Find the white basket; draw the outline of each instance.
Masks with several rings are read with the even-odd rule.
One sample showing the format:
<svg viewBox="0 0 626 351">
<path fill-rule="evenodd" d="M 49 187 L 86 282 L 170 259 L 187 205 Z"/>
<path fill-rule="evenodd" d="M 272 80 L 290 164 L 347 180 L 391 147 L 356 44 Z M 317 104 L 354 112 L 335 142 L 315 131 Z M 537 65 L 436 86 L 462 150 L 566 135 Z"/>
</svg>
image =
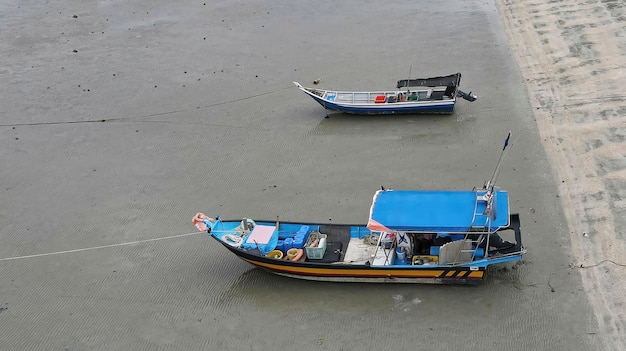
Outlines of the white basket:
<svg viewBox="0 0 626 351">
<path fill-rule="evenodd" d="M 326 239 L 321 246 L 313 247 L 309 246 L 317 239 L 323 239 L 321 238 L 327 239 L 327 234 L 321 234 L 316 232 L 312 232 L 309 237 L 305 246 L 307 258 L 312 259 L 322 259 L 324 255 L 326 248 Z"/>
</svg>

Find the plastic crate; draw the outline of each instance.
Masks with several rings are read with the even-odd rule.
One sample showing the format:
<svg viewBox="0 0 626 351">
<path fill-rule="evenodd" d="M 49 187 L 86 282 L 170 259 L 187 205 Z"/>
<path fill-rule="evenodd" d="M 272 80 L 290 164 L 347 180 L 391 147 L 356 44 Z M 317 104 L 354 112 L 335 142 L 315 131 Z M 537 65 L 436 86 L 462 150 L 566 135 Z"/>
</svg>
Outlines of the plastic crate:
<svg viewBox="0 0 626 351">
<path fill-rule="evenodd" d="M 416 255 L 414 256 L 413 256 L 411 261 L 412 265 L 421 265 L 438 264 L 438 261 L 439 257 L 435 255 Z"/>
<path fill-rule="evenodd" d="M 305 246 L 307 257 L 309 259 L 322 259 L 326 250 L 327 235 L 316 232 L 311 232 Z M 321 246 L 315 247 L 309 247 L 316 239 L 320 239 L 325 238 Z"/>
</svg>

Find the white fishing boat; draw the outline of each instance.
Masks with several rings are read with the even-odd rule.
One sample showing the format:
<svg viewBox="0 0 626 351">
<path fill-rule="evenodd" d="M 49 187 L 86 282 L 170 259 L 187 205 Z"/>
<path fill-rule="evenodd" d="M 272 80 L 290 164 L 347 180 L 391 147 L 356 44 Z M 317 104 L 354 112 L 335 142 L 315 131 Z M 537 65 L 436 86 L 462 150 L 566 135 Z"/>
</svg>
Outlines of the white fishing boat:
<svg viewBox="0 0 626 351">
<path fill-rule="evenodd" d="M 356 91 L 339 91 L 305 87 L 297 82 L 293 82 L 298 88 L 328 110 L 336 111 L 353 114 L 416 114 L 420 113 L 431 114 L 450 114 L 454 112 L 457 97 L 461 97 L 469 101 L 475 101 L 477 96 L 462 91 L 458 88 L 460 83 L 461 73 L 457 73 L 452 75 L 439 77 L 398 80 L 396 90 Z"/>
</svg>

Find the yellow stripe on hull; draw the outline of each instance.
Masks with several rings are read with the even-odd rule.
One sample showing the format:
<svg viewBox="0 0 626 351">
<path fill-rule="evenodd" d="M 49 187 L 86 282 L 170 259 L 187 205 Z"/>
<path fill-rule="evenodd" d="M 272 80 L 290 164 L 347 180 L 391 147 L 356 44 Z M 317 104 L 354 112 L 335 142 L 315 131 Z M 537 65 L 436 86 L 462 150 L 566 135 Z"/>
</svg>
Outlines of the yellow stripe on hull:
<svg viewBox="0 0 626 351">
<path fill-rule="evenodd" d="M 379 269 L 373 268 L 362 269 L 356 268 L 339 268 L 340 265 L 335 265 L 330 268 L 322 267 L 298 266 L 293 266 L 281 264 L 275 264 L 251 260 L 243 258 L 247 262 L 254 265 L 277 273 L 291 276 L 328 277 L 374 278 L 414 278 L 418 279 L 423 278 L 452 279 L 482 280 L 484 274 L 484 270 L 468 271 L 467 269 L 447 268 L 426 269 L 422 268 L 413 268 L 409 269 L 395 268 L 383 268 Z"/>
</svg>

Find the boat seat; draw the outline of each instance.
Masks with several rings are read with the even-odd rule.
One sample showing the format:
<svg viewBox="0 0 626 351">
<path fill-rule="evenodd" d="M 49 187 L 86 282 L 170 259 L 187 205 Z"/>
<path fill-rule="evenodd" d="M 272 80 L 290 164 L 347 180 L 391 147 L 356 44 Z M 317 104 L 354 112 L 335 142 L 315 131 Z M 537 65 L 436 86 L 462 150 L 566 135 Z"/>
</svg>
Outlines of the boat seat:
<svg viewBox="0 0 626 351">
<path fill-rule="evenodd" d="M 431 246 L 430 249 L 430 255 L 437 256 L 441 253 L 440 252 L 441 246 Z M 483 248 L 479 248 L 471 247 L 473 248 L 471 249 L 476 251 L 476 253 L 475 257 L 478 258 L 482 258 L 484 255 L 484 250 Z"/>
<path fill-rule="evenodd" d="M 443 92 L 439 91 L 435 91 L 431 93 L 430 99 L 435 100 L 442 100 L 444 96 Z"/>
<path fill-rule="evenodd" d="M 468 252 L 471 248 L 471 242 L 468 240 L 460 240 L 458 241 L 453 241 L 445 244 L 440 248 L 439 255 L 439 263 L 444 264 L 454 263 L 469 262 L 472 260 L 472 255 Z"/>
</svg>

